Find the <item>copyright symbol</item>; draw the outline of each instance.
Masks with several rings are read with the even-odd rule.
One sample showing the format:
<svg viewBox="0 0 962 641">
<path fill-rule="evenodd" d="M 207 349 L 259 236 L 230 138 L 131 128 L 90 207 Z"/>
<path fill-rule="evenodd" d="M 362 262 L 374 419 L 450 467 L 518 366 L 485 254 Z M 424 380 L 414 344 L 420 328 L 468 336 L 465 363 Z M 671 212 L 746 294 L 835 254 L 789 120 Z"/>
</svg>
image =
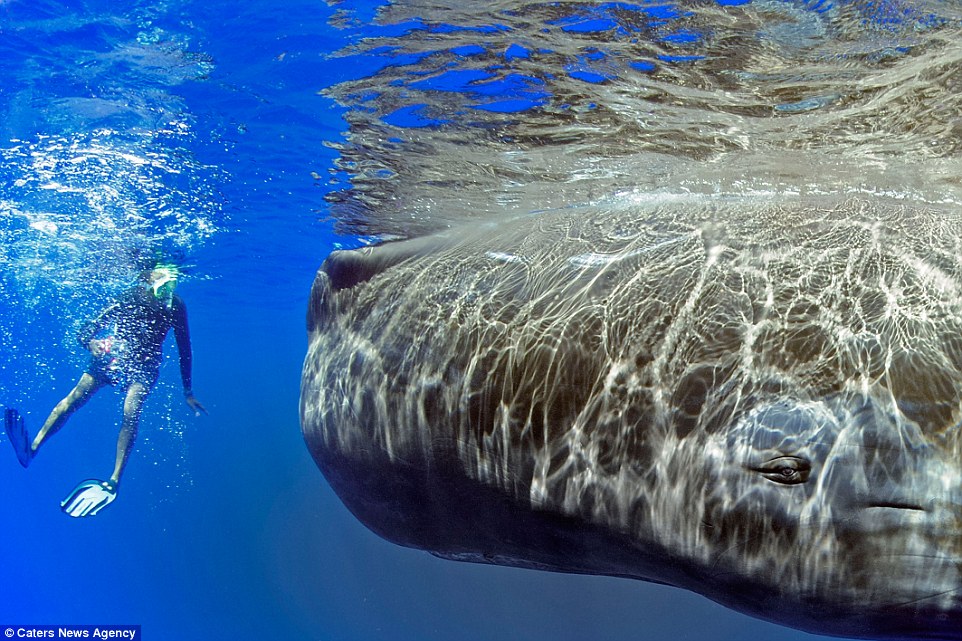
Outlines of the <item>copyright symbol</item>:
<svg viewBox="0 0 962 641">
<path fill-rule="evenodd" d="M 5 631 L 5 635 L 8 639 L 13 637 L 15 633 L 13 629 L 8 627 Z"/>
</svg>

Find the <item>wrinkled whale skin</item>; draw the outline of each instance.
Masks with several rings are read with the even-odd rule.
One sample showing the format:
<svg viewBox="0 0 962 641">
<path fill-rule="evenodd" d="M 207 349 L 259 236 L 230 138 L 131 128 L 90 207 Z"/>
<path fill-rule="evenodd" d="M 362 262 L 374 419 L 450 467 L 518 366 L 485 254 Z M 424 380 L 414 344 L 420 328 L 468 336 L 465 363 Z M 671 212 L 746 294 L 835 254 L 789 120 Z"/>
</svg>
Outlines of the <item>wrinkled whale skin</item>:
<svg viewBox="0 0 962 641">
<path fill-rule="evenodd" d="M 756 617 L 822 634 L 870 638 L 962 639 L 962 216 L 951 207 L 870 198 L 809 198 L 792 200 L 696 199 L 554 211 L 331 255 L 315 277 L 308 312 L 309 347 L 302 376 L 301 424 L 308 447 L 335 492 L 359 520 L 385 539 L 453 559 L 556 571 L 629 577 L 683 587 Z"/>
</svg>

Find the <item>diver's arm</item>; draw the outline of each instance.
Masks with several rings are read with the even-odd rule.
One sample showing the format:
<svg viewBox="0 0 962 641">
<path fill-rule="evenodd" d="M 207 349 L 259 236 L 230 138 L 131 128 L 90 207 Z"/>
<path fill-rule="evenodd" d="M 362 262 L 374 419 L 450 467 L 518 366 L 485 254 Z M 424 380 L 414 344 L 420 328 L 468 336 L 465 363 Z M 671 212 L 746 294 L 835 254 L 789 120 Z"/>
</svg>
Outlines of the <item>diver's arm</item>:
<svg viewBox="0 0 962 641">
<path fill-rule="evenodd" d="M 188 405 L 194 410 L 196 415 L 202 413 L 207 414 L 206 408 L 194 397 L 192 389 L 192 350 L 185 303 L 178 298 L 175 303 L 173 328 L 179 355 L 180 367 L 185 399 Z"/>
<path fill-rule="evenodd" d="M 192 390 L 192 353 L 189 329 L 186 310 L 186 306 L 178 299 L 174 309 L 173 329 L 179 353 L 180 369 L 183 386 L 185 395 Z"/>
<path fill-rule="evenodd" d="M 101 330 L 114 322 L 123 306 L 126 295 L 106 308 L 94 319 L 85 324 L 78 333 L 77 339 L 83 348 L 97 355 L 96 351 L 100 345 L 93 345 L 94 336 Z"/>
</svg>

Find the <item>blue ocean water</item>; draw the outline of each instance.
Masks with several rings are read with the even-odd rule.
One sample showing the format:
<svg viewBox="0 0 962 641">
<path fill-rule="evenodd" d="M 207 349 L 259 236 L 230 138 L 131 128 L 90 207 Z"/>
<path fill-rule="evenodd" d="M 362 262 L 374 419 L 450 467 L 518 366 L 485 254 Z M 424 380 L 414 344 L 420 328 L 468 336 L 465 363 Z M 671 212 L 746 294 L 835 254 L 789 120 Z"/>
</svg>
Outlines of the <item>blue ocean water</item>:
<svg viewBox="0 0 962 641">
<path fill-rule="evenodd" d="M 0 403 L 20 408 L 32 433 L 77 380 L 87 360 L 73 337 L 80 326 L 129 284 L 143 262 L 162 257 L 186 266 L 178 291 L 188 305 L 194 352 L 194 390 L 211 414 L 195 418 L 182 401 L 174 342 L 169 340 L 160 384 L 147 403 L 138 442 L 117 501 L 94 519 L 70 520 L 59 511 L 59 500 L 81 479 L 110 474 L 122 400 L 117 391 L 104 390 L 47 445 L 27 471 L 21 470 L 7 444 L 1 446 L 0 624 L 139 624 L 147 639 L 677 639 L 816 638 L 734 613 L 689 592 L 620 579 L 571 576 L 454 563 L 391 545 L 369 532 L 347 512 L 320 475 L 301 439 L 297 412 L 306 298 L 317 266 L 332 249 L 369 243 L 363 223 L 336 228 L 330 203 L 360 183 L 358 166 L 342 156 L 350 111 L 363 112 L 379 95 L 357 94 L 350 109 L 324 90 L 418 62 L 438 52 L 354 47 L 363 41 L 420 32 L 439 37 L 464 31 L 477 42 L 444 49 L 452 62 L 449 71 L 406 80 L 403 101 L 377 107 L 378 119 L 391 128 L 384 145 L 401 145 L 418 134 L 474 118 L 486 126 L 546 108 L 555 96 L 544 76 L 457 63 L 486 53 L 486 37 L 510 27 L 422 15 L 388 25 L 371 23 L 384 2 L 83 1 L 0 0 L 0 347 Z M 590 88 L 627 72 L 646 74 L 702 61 L 703 33 L 673 23 L 691 11 L 668 3 L 584 3 L 545 21 L 545 28 L 573 38 L 591 34 L 658 40 L 659 47 L 625 60 L 588 46 L 553 71 Z M 873 23 L 913 21 L 918 31 L 928 20 L 883 2 L 861 7 Z M 503 64 L 522 62 L 547 52 L 522 41 L 503 49 Z M 595 110 L 597 103 L 576 94 L 555 108 L 571 113 Z M 829 0 L 798 0 L 797 10 L 818 15 L 833 8 Z M 797 101 L 778 105 L 785 112 L 804 112 L 820 103 Z M 744 5 L 743 0 L 717 1 L 719 7 Z"/>
</svg>

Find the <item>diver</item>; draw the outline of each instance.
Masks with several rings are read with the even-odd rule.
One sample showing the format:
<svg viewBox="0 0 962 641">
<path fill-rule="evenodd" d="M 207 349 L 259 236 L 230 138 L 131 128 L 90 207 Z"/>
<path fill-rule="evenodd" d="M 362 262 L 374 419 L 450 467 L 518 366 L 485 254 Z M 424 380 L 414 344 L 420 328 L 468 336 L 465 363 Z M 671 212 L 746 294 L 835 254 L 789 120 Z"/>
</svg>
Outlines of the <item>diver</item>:
<svg viewBox="0 0 962 641">
<path fill-rule="evenodd" d="M 136 439 L 141 411 L 158 378 L 162 361 L 162 347 L 169 330 L 173 329 L 177 345 L 185 400 L 197 416 L 208 412 L 194 396 L 192 389 L 192 355 L 185 303 L 174 291 L 179 273 L 175 266 L 162 263 L 140 274 L 137 285 L 126 292 L 94 320 L 85 325 L 78 334 L 79 343 L 92 354 L 90 363 L 73 390 L 56 405 L 31 443 L 22 418 L 16 409 L 7 409 L 5 415 L 6 432 L 22 466 L 26 468 L 43 445 L 62 428 L 71 415 L 83 406 L 98 391 L 109 384 L 126 390 L 123 408 L 123 419 L 118 438 L 115 465 L 112 475 L 105 481 L 93 479 L 81 482 L 60 505 L 64 512 L 75 517 L 94 515 L 116 498 L 120 481 Z"/>
</svg>

